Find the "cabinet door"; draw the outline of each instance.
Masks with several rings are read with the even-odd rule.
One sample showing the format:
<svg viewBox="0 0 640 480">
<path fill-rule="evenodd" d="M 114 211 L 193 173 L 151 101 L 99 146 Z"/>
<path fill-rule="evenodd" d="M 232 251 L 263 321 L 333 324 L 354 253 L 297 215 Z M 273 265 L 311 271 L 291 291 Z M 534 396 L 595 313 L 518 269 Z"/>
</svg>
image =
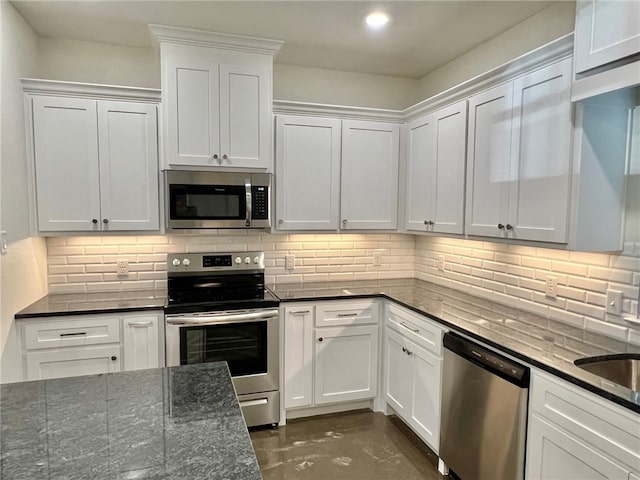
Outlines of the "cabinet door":
<svg viewBox="0 0 640 480">
<path fill-rule="evenodd" d="M 407 230 L 420 231 L 431 231 L 429 220 L 433 218 L 432 195 L 435 168 L 433 152 L 436 150 L 434 146 L 434 134 L 433 115 L 427 115 L 408 123 L 407 128 L 406 208 L 406 221 L 405 226 Z"/>
<path fill-rule="evenodd" d="M 574 56 L 577 74 L 588 70 L 640 52 L 640 4 L 637 0 L 625 1 L 597 0 L 582 0 L 577 2 Z"/>
<path fill-rule="evenodd" d="M 569 210 L 571 142 L 572 134 L 572 108 L 570 98 L 571 76 L 571 58 L 562 61 L 519 78 L 514 81 L 514 94 L 511 163 L 508 224 L 513 227 L 508 231 L 509 237 L 526 240 L 566 243 Z"/>
<path fill-rule="evenodd" d="M 38 229 L 43 232 L 54 231 L 83 231 L 100 230 L 100 193 L 98 155 L 96 100 L 38 96 L 33 98 L 33 116 L 37 206 L 38 216 Z"/>
<path fill-rule="evenodd" d="M 103 230 L 159 230 L 159 191 L 156 105 L 124 102 L 98 102 L 98 124 L 101 208 L 102 215 L 101 226 Z"/>
<path fill-rule="evenodd" d="M 269 81 L 270 75 L 266 69 L 256 66 L 230 65 L 221 64 L 220 69 L 220 141 L 221 167 L 232 167 L 265 168 L 271 167 L 271 85 Z"/>
<path fill-rule="evenodd" d="M 435 133 L 434 138 L 433 163 L 434 169 L 432 175 L 431 196 L 428 221 L 432 222 L 431 231 L 445 233 L 462 234 L 464 230 L 464 191 L 465 181 L 467 106 L 466 100 L 437 111 L 434 115 L 434 123 Z"/>
<path fill-rule="evenodd" d="M 316 349 L 315 366 L 315 404 L 321 404 L 375 398 L 377 390 L 378 326 L 374 325 L 364 326 L 328 327 L 315 329 L 315 345 Z"/>
<path fill-rule="evenodd" d="M 567 434 L 536 415 L 532 415 L 530 419 L 528 433 L 527 467 L 526 478 L 530 480 L 624 480 L 628 479 L 629 472 L 575 437 Z"/>
<path fill-rule="evenodd" d="M 385 335 L 384 372 L 385 383 L 384 386 L 385 400 L 404 420 L 409 421 L 411 394 L 411 377 L 409 373 L 411 370 L 411 360 L 408 354 L 409 346 L 409 342 L 403 337 L 387 327 Z"/>
<path fill-rule="evenodd" d="M 37 380 L 117 372 L 121 370 L 120 361 L 120 344 L 113 345 L 78 347 L 30 352 L 26 353 L 27 380 Z"/>
<path fill-rule="evenodd" d="M 411 391 L 409 423 L 417 434 L 437 453 L 439 449 L 440 429 L 440 408 L 442 365 L 442 361 L 424 349 L 412 343 L 409 347 L 409 356 L 412 360 L 411 377 Z"/>
<path fill-rule="evenodd" d="M 498 227 L 507 223 L 510 174 L 510 153 L 513 87 L 511 82 L 491 89 L 470 98 L 469 109 L 468 153 L 466 211 L 466 234 L 498 237 L 504 237 L 506 230 Z"/>
<path fill-rule="evenodd" d="M 151 368 L 158 368 L 160 359 L 159 320 L 158 315 L 143 316 L 127 317 L 123 318 L 123 344 L 124 370 L 135 370 Z"/>
<path fill-rule="evenodd" d="M 309 406 L 313 403 L 313 345 L 314 341 L 313 334 L 313 306 L 306 305 L 300 306 L 284 307 L 284 407 L 289 408 Z"/>
<path fill-rule="evenodd" d="M 390 123 L 355 121 L 343 121 L 342 134 L 342 156 L 341 211 L 342 220 L 341 229 L 396 229 L 397 223 L 398 162 L 399 154 L 399 125 Z"/>
<path fill-rule="evenodd" d="M 164 110 L 163 122 L 164 126 L 164 137 L 166 139 L 164 165 L 220 166 L 220 145 L 219 65 L 197 55 L 181 51 L 168 56 L 163 64 L 163 83 L 162 87 Z"/>
<path fill-rule="evenodd" d="M 338 229 L 341 137 L 341 121 L 336 119 L 312 118 L 289 116 L 278 116 L 276 120 L 276 229 L 281 230 L 333 230 Z"/>
</svg>

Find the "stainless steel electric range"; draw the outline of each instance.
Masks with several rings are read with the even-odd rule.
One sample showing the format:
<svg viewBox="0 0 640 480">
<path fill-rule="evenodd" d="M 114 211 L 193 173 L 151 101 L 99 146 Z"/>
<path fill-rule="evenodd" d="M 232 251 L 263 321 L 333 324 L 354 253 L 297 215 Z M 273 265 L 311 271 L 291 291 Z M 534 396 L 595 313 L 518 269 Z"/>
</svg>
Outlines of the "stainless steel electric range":
<svg viewBox="0 0 640 480">
<path fill-rule="evenodd" d="M 168 283 L 168 304 L 165 310 L 166 340 L 166 356 L 167 366 L 172 366 L 215 361 L 227 361 L 246 422 L 249 426 L 270 424 L 276 426 L 279 422 L 279 319 L 278 312 L 279 300 L 264 285 L 264 252 L 236 252 L 229 253 L 170 254 L 167 259 Z"/>
</svg>

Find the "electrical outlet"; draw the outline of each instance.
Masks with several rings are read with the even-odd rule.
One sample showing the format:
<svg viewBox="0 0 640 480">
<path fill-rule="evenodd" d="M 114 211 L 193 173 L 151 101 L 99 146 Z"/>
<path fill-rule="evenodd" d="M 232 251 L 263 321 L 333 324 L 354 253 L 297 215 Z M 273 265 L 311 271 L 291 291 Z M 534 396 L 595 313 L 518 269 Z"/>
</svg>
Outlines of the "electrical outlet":
<svg viewBox="0 0 640 480">
<path fill-rule="evenodd" d="M 117 274 L 122 276 L 130 274 L 129 273 L 129 264 L 128 260 L 124 259 L 121 259 L 117 261 Z"/>
<path fill-rule="evenodd" d="M 382 253 L 380 252 L 374 252 L 373 255 L 373 265 L 376 266 L 381 266 L 381 257 Z"/>
<path fill-rule="evenodd" d="M 545 281 L 545 296 L 549 298 L 557 298 L 557 278 L 549 276 L 546 276 Z"/>
<path fill-rule="evenodd" d="M 444 255 L 438 255 L 437 260 L 437 269 L 440 271 L 444 271 L 445 269 L 445 259 Z"/>
<path fill-rule="evenodd" d="M 612 290 L 611 288 L 606 291 L 606 309 L 607 313 L 618 316 L 620 316 L 622 312 L 622 299 L 623 295 L 621 291 Z"/>
<path fill-rule="evenodd" d="M 295 266 L 295 256 L 293 255 L 286 255 L 285 258 L 285 266 L 287 270 L 294 270 Z"/>
</svg>

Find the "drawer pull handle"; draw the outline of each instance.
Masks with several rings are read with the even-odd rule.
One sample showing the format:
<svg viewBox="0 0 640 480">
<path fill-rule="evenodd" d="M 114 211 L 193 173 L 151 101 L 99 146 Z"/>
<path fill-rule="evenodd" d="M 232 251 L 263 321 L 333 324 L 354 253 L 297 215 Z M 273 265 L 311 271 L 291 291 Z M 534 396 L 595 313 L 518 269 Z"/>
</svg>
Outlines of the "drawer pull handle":
<svg viewBox="0 0 640 480">
<path fill-rule="evenodd" d="M 128 322 L 128 326 L 135 328 L 147 327 L 152 325 L 152 321 L 148 320 L 150 321 L 134 321 Z"/>
<path fill-rule="evenodd" d="M 74 333 L 62 333 L 61 332 L 60 337 L 73 337 L 86 336 L 87 334 L 87 332 L 78 332 Z"/>
<path fill-rule="evenodd" d="M 355 317 L 359 315 L 358 313 L 339 313 L 338 312 L 337 317 Z"/>
<path fill-rule="evenodd" d="M 256 399 L 258 400 L 240 401 L 239 403 L 241 408 L 242 407 L 248 407 L 255 406 L 264 405 L 268 404 L 268 399 Z"/>
<path fill-rule="evenodd" d="M 297 311 L 291 311 L 290 313 L 294 315 L 303 314 L 307 314 L 311 312 L 308 310 L 299 310 Z"/>
<path fill-rule="evenodd" d="M 410 327 L 410 326 L 403 322 L 400 322 L 400 325 L 409 330 L 415 333 L 419 333 L 420 331 L 419 329 L 415 329 Z"/>
</svg>

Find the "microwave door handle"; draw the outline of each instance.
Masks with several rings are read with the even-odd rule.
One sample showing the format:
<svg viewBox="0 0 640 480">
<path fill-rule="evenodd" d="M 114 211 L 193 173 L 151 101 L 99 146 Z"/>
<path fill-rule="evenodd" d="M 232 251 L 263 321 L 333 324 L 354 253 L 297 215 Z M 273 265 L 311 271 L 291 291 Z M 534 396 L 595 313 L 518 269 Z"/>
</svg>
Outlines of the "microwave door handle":
<svg viewBox="0 0 640 480">
<path fill-rule="evenodd" d="M 246 207 L 246 215 L 245 224 L 247 227 L 251 226 L 252 211 L 252 207 L 251 178 L 247 178 L 245 181 L 245 185 Z"/>
<path fill-rule="evenodd" d="M 250 320 L 264 320 L 278 316 L 278 310 L 274 309 L 261 312 L 256 312 L 239 314 L 215 315 L 189 316 L 167 316 L 166 323 L 172 325 L 182 325 L 186 324 L 193 325 L 202 325 L 222 323 L 229 323 L 244 322 Z"/>
</svg>

